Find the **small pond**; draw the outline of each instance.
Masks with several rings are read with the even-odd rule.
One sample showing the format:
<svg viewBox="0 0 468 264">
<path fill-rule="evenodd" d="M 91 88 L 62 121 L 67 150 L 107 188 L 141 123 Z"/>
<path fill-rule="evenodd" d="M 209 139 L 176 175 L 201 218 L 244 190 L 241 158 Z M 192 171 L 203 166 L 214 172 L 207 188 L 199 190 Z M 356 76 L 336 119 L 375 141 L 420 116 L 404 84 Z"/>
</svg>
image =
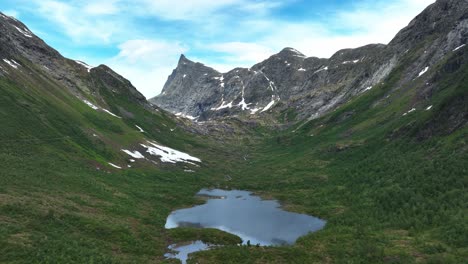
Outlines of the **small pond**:
<svg viewBox="0 0 468 264">
<path fill-rule="evenodd" d="M 181 264 L 186 264 L 186 262 L 190 253 L 206 250 L 210 249 L 212 246 L 208 244 L 206 244 L 201 241 L 196 241 L 186 245 L 172 245 L 168 247 L 168 249 L 175 253 L 166 253 L 165 256 L 167 258 L 173 258 L 178 259 L 183 263 Z"/>
<path fill-rule="evenodd" d="M 229 191 L 217 189 L 203 189 L 196 195 L 208 198 L 206 203 L 190 208 L 177 210 L 171 213 L 167 219 L 165 226 L 168 229 L 180 227 L 215 228 L 239 236 L 245 245 L 249 240 L 251 245 L 271 246 L 294 244 L 298 238 L 312 232 L 322 229 L 327 222 L 316 217 L 303 214 L 288 212 L 282 209 L 279 203 L 274 200 L 264 200 L 248 191 L 234 190 Z"/>
</svg>

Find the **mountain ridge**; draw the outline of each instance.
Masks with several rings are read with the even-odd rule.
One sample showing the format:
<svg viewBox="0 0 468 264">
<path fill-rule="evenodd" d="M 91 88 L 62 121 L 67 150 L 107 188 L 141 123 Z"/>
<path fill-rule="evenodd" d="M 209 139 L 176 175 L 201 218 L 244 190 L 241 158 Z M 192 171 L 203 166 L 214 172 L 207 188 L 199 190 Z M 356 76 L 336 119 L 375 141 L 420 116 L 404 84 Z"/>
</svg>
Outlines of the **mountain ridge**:
<svg viewBox="0 0 468 264">
<path fill-rule="evenodd" d="M 212 102 L 195 106 L 202 109 L 223 108 L 200 115 L 210 121 L 191 122 L 185 112 L 176 112 L 177 116 L 149 104 L 128 80 L 105 65 L 95 67 L 59 56 L 13 19 L 0 17 L 0 263 L 175 263 L 165 257 L 176 244 L 187 245 L 197 240 L 216 245 L 216 249 L 190 254 L 189 263 L 464 263 L 468 257 L 467 185 L 468 157 L 468 51 L 466 45 L 466 11 L 448 10 L 456 15 L 447 19 L 464 21 L 452 27 L 431 30 L 432 24 L 422 23 L 432 34 L 430 38 L 420 37 L 415 29 L 409 38 L 424 39 L 411 50 L 397 41 L 394 46 L 402 54 L 393 66 L 378 60 L 385 46 L 369 46 L 357 51 L 345 50 L 333 58 L 334 63 L 317 58 L 302 58 L 301 54 L 290 48 L 251 69 L 236 68 L 227 74 L 193 62 L 181 55 L 179 72 L 175 71 L 168 92 L 179 82 L 188 85 L 203 79 L 206 86 L 195 87 L 202 92 L 216 87 L 218 95 L 197 98 Z M 199 205 L 204 202 L 194 195 L 204 188 L 251 191 L 264 199 L 277 200 L 285 211 L 316 216 L 327 221 L 325 229 L 300 237 L 294 245 L 271 247 L 239 246 L 240 237 L 219 230 L 188 227 L 167 230 L 164 225 L 172 211 Z M 306 119 L 327 104 L 336 107 L 311 121 Z M 370 89 L 364 85 L 372 76 L 389 75 Z M 436 17 L 444 13 L 445 3 L 460 5 L 453 1 L 437 1 Z M 303 98 L 304 89 L 312 87 L 321 88 L 323 83 L 328 91 L 308 91 Z M 371 52 L 378 53 L 364 65 L 361 58 Z M 310 84 L 300 86 L 305 74 L 310 74 Z M 305 109 L 301 117 L 294 109 L 295 105 Z M 334 105 L 333 99 L 342 94 Z"/>
<path fill-rule="evenodd" d="M 384 80 L 398 66 L 407 51 L 419 52 L 422 59 L 415 61 L 414 67 L 418 72 L 409 69 L 409 73 L 402 82 L 407 83 L 411 81 L 428 65 L 422 65 L 422 60 L 431 60 L 428 64 L 433 65 L 456 47 L 466 42 L 467 21 L 466 16 L 467 1 L 439 0 L 428 7 L 397 34 L 389 44 L 370 44 L 359 48 L 339 50 L 328 59 L 322 59 L 314 57 L 307 57 L 293 48 L 286 48 L 250 68 L 236 68 L 225 73 L 221 73 L 206 66 L 193 71 L 189 68 L 178 65 L 166 82 L 161 94 L 148 101 L 173 113 L 178 113 L 183 116 L 198 117 L 201 121 L 220 117 L 241 115 L 248 119 L 254 118 L 259 114 L 267 111 L 281 102 L 282 106 L 278 107 L 276 113 L 292 109 L 297 115 L 296 122 L 305 119 L 311 120 L 331 111 L 351 98 L 367 91 Z M 437 38 L 433 45 L 422 52 L 413 50 L 431 38 Z M 432 27 L 427 27 L 427 23 L 433 23 Z M 204 68 L 207 72 L 201 73 Z M 449 15 L 443 13 L 450 11 Z M 223 82 L 218 81 L 223 77 Z"/>
</svg>

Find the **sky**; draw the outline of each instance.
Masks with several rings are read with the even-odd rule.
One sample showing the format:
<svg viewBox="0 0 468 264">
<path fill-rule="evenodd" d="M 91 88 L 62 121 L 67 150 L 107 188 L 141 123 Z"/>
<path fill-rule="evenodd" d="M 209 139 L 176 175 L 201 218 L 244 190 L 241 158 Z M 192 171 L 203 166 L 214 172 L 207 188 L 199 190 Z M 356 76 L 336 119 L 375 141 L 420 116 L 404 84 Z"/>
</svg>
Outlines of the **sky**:
<svg viewBox="0 0 468 264">
<path fill-rule="evenodd" d="M 285 47 L 293 47 L 308 56 L 327 58 L 342 48 L 354 48 L 372 43 L 387 43 L 418 14 L 436 0 L 223 0 L 1 0 L 0 11 L 21 20 L 33 32 L 66 57 L 83 61 L 93 66 L 106 64 L 132 82 L 135 87 L 148 98 L 159 95 L 168 76 L 177 65 L 180 55 L 184 54 L 191 60 L 201 62 L 222 72 L 238 67 L 249 67 L 278 52 Z"/>
</svg>

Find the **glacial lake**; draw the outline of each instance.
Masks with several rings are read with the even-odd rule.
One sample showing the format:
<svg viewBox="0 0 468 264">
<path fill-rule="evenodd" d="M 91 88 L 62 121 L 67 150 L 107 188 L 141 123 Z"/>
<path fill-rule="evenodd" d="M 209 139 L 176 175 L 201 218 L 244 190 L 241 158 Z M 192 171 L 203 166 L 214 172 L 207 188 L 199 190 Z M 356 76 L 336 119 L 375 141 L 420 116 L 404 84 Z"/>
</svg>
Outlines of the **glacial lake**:
<svg viewBox="0 0 468 264">
<path fill-rule="evenodd" d="M 171 213 L 167 219 L 165 226 L 168 229 L 180 227 L 215 228 L 239 236 L 245 245 L 249 240 L 252 245 L 270 246 L 287 245 L 294 244 L 298 238 L 312 232 L 322 229 L 327 222 L 316 217 L 303 214 L 288 212 L 283 210 L 278 202 L 274 200 L 264 200 L 248 191 L 234 190 L 229 191 L 217 189 L 203 189 L 196 195 L 207 197 L 207 203 L 190 208 L 177 210 Z"/>
</svg>

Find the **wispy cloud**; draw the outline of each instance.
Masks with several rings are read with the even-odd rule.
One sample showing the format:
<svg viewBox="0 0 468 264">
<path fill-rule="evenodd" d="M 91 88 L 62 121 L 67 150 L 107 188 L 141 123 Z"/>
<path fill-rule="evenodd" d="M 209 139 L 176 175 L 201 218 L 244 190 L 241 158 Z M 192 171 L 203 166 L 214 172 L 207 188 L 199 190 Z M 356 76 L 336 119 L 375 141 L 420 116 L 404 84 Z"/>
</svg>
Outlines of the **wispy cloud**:
<svg viewBox="0 0 468 264">
<path fill-rule="evenodd" d="M 193 21 L 210 19 L 212 15 L 219 15 L 215 13 L 222 11 L 226 13 L 237 11 L 255 13 L 261 12 L 263 13 L 267 12 L 271 9 L 281 6 L 284 1 L 258 0 L 254 1 L 248 0 L 194 0 L 190 1 L 182 0 L 160 0 L 156 1 L 152 0 L 136 0 L 132 2 L 137 6 L 137 11 L 144 14 L 156 16 L 163 19 L 170 20 L 182 20 Z"/>
<path fill-rule="evenodd" d="M 134 85 L 139 88 L 145 95 L 152 94 L 166 81 L 168 75 L 177 64 L 178 59 L 180 55 L 188 51 L 187 47 L 180 43 L 174 42 L 170 42 L 163 40 L 155 40 L 140 39 L 136 40 L 129 40 L 119 45 L 119 51 L 118 55 L 104 62 L 115 70 L 131 80 Z"/>
<path fill-rule="evenodd" d="M 122 10 L 118 4 L 118 0 L 103 0 L 99 2 L 89 3 L 85 4 L 83 10 L 86 13 L 92 15 L 109 15 L 118 13 Z"/>
<path fill-rule="evenodd" d="M 63 41 L 54 46 L 67 54 L 76 54 L 77 47 L 88 51 L 88 58 L 80 57 L 92 63 L 106 63 L 133 82 L 136 87 L 148 97 L 152 97 L 160 92 L 167 77 L 176 65 L 180 53 L 186 53 L 190 57 L 222 71 L 239 66 L 249 66 L 268 57 L 286 46 L 293 47 L 310 56 L 329 57 L 339 49 L 356 47 L 371 43 L 386 43 L 415 16 L 435 0 L 397 0 L 393 1 L 375 0 L 337 1 L 281 0 L 157 0 L 102 0 L 97 2 L 89 0 L 4 0 L 12 4 L 5 9 L 19 10 L 22 17 L 34 17 L 38 20 L 49 22 L 48 26 L 38 27 L 39 31 L 56 33 L 52 39 L 60 38 L 69 39 L 72 44 L 68 45 Z M 322 14 L 326 5 L 330 5 L 325 16 L 314 16 L 309 10 Z M 106 56 L 101 55 L 103 50 L 108 51 Z M 298 10 L 298 6 L 303 7 L 308 10 Z"/>
<path fill-rule="evenodd" d="M 105 44 L 111 42 L 112 38 L 119 34 L 126 34 L 123 30 L 128 30 L 129 22 L 109 15 L 117 14 L 121 11 L 117 6 L 117 1 L 108 0 L 98 3 L 90 3 L 73 1 L 69 3 L 56 0 L 32 0 L 36 4 L 34 11 L 44 18 L 52 22 L 64 32 L 73 41 L 84 45 L 95 44 Z"/>
</svg>

